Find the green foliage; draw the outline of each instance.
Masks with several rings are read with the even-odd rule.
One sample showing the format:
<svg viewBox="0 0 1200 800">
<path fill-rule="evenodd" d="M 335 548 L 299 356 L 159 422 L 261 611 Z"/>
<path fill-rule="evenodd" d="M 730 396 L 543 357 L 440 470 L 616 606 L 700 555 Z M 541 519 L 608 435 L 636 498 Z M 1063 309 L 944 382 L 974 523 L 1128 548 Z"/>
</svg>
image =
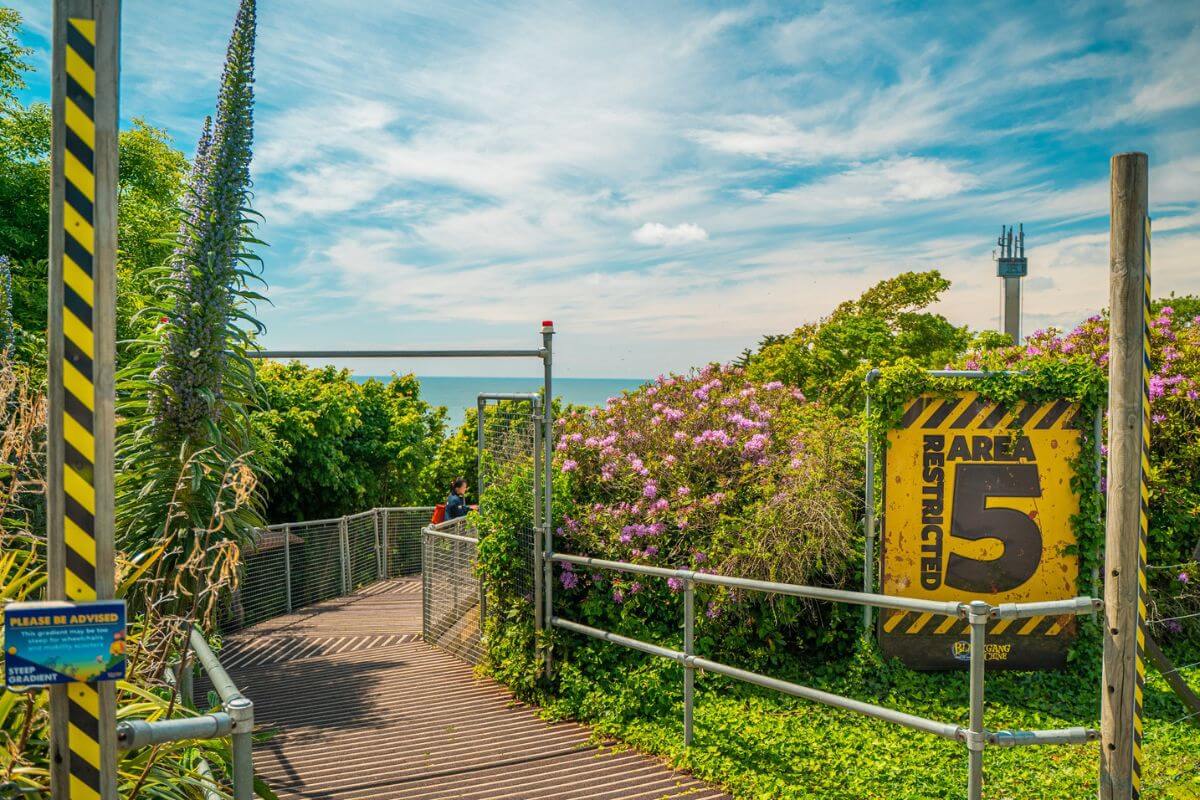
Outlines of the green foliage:
<svg viewBox="0 0 1200 800">
<path fill-rule="evenodd" d="M 535 642 L 532 583 L 532 563 L 524 540 L 532 525 L 533 461 L 529 460 L 509 465 L 502 477 L 489 483 L 480 499 L 480 513 L 471 515 L 479 532 L 478 569 L 486 595 L 487 615 L 484 620 L 483 633 L 487 641 L 485 669 L 521 697 L 531 698 L 539 688 L 540 667 Z M 564 475 L 555 479 L 556 504 L 568 488 Z"/>
<path fill-rule="evenodd" d="M 50 107 L 43 102 L 22 107 L 14 97 L 31 68 L 24 58 L 31 52 L 17 45 L 16 32 L 21 18 L 12 9 L 0 9 L 0 253 L 13 259 L 13 311 L 16 323 L 23 332 L 39 340 L 46 328 L 49 191 Z M 151 303 L 154 294 L 150 280 L 172 248 L 172 234 L 178 226 L 177 209 L 181 200 L 186 160 L 164 132 L 135 117 L 132 127 L 119 133 L 118 238 L 120 248 L 117 265 L 117 337 L 120 342 L 145 335 L 155 320 L 135 321 L 135 315 Z M 122 358 L 128 349 L 121 346 Z"/>
<path fill-rule="evenodd" d="M 964 745 L 703 673 L 698 674 L 693 747 L 685 748 L 682 741 L 682 669 L 664 660 L 636 655 L 618 668 L 606 668 L 604 650 L 613 646 L 591 641 L 575 649 L 571 662 L 562 665 L 559 696 L 546 700 L 548 716 L 580 719 L 594 726 L 597 737 L 615 737 L 628 744 L 664 757 L 672 764 L 727 787 L 737 800 L 950 800 L 965 796 L 967 758 Z M 969 715 L 968 681 L 964 673 L 916 673 L 880 658 L 870 641 L 863 641 L 852 659 L 784 664 L 770 674 L 803 685 L 965 726 Z M 1099 724 L 1096 695 L 1100 680 L 1098 658 L 1061 673 L 993 672 L 987 678 L 987 722 L 991 729 L 1029 730 Z M 1041 800 L 1083 800 L 1096 795 L 1097 754 L 1094 745 L 1046 748 L 988 748 L 985 754 L 985 797 L 990 800 L 1037 797 Z M 1146 800 L 1178 800 L 1200 796 L 1200 774 L 1195 771 L 1195 754 L 1200 751 L 1200 727 L 1170 724 L 1181 716 L 1180 706 L 1159 675 L 1151 673 L 1146 689 Z M 1193 684 L 1200 680 L 1200 667 L 1191 667 L 1186 674 Z M 699 653 L 712 657 L 702 642 Z"/>
<path fill-rule="evenodd" d="M 860 439 L 838 416 L 777 383 L 754 385 L 738 369 L 710 367 L 689 376 L 670 376 L 610 402 L 606 408 L 572 412 L 559 421 L 555 478 L 555 550 L 610 559 L 799 583 L 841 585 L 857 575 Z M 480 569 L 489 592 L 488 665 L 493 674 L 526 695 L 537 688 L 527 566 L 518 532 L 528 528 L 532 482 L 529 463 L 486 485 L 480 506 Z M 714 589 L 698 591 L 701 612 L 696 634 L 713 652 L 752 666 L 781 665 L 813 651 L 846 652 L 853 639 L 857 616 L 846 609 L 822 607 L 792 598 Z M 681 582 L 564 567 L 555 577 L 556 614 L 646 641 L 678 641 L 682 612 Z M 613 647 L 594 649 L 572 636 L 556 636 L 556 658 L 569 665 L 584 659 L 590 671 L 621 671 L 634 657 L 627 651 Z"/>
<path fill-rule="evenodd" d="M 841 303 L 827 318 L 803 325 L 789 335 L 765 338 L 758 353 L 748 357 L 748 376 L 756 381 L 780 380 L 803 391 L 811 399 L 832 404 L 854 415 L 862 408 L 863 396 L 861 377 L 867 369 L 892 363 L 906 357 L 925 367 L 941 367 L 957 356 L 970 341 L 968 329 L 954 326 L 941 315 L 926 311 L 951 285 L 936 271 L 908 272 L 883 281 L 868 289 L 859 299 Z"/>
<path fill-rule="evenodd" d="M 413 375 L 395 376 L 386 383 L 377 380 L 355 381 L 348 370 L 309 368 L 294 361 L 288 364 L 264 363 L 259 370 L 263 407 L 252 416 L 257 438 L 263 443 L 261 462 L 269 477 L 265 483 L 268 520 L 281 521 L 328 518 L 376 507 L 430 504 L 443 501 L 449 485 L 432 466 L 443 442 L 446 413 L 419 400 L 419 384 Z M 474 462 L 474 439 L 472 435 L 469 454 Z M 449 440 L 452 444 L 463 439 L 457 435 Z"/>
</svg>

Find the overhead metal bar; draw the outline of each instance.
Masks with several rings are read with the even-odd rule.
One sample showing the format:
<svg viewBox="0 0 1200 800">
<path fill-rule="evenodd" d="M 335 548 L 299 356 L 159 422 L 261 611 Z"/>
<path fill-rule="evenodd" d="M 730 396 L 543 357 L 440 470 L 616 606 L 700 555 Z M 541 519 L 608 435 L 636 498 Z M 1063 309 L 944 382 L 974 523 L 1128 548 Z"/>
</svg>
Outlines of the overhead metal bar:
<svg viewBox="0 0 1200 800">
<path fill-rule="evenodd" d="M 249 351 L 245 353 L 246 357 L 255 359 L 314 358 L 346 358 L 363 359 L 388 358 L 544 358 L 548 352 L 543 349 L 464 349 L 462 350 L 269 350 Z"/>
</svg>

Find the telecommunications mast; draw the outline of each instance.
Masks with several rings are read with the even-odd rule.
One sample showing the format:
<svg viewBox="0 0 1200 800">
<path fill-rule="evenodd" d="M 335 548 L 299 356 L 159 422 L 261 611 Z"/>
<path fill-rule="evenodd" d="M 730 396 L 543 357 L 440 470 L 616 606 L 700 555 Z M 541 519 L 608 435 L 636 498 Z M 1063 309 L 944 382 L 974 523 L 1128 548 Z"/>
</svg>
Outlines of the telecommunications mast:
<svg viewBox="0 0 1200 800">
<path fill-rule="evenodd" d="M 998 250 L 993 253 L 997 264 L 997 276 L 1004 280 L 1003 331 L 1010 336 L 1014 344 L 1021 343 L 1021 282 L 1027 273 L 1027 261 L 1025 254 L 1023 224 L 1019 223 L 1015 234 L 1012 226 L 1002 226 L 1001 233 L 997 241 Z"/>
</svg>

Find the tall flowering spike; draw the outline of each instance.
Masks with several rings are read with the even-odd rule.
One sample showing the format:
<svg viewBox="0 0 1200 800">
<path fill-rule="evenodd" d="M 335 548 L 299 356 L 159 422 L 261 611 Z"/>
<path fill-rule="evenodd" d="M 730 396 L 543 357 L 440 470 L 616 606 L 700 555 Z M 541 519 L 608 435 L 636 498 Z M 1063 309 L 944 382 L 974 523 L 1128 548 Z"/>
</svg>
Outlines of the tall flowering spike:
<svg viewBox="0 0 1200 800">
<path fill-rule="evenodd" d="M 224 383 L 231 341 L 235 336 L 244 283 L 241 265 L 246 223 L 244 211 L 250 204 L 250 170 L 253 136 L 253 83 L 256 11 L 255 0 L 242 0 L 229 43 L 213 127 L 210 134 L 207 121 L 199 143 L 189 193 L 189 212 L 182 224 L 174 266 L 174 303 L 159 364 L 150 377 L 156 385 L 152 402 L 159 437 L 170 444 L 206 441 L 209 431 L 216 430 L 225 400 Z"/>
<path fill-rule="evenodd" d="M 14 323 L 12 313 L 12 284 L 11 263 L 8 256 L 0 255 L 0 354 L 4 353 L 10 349 L 14 342 Z"/>
</svg>

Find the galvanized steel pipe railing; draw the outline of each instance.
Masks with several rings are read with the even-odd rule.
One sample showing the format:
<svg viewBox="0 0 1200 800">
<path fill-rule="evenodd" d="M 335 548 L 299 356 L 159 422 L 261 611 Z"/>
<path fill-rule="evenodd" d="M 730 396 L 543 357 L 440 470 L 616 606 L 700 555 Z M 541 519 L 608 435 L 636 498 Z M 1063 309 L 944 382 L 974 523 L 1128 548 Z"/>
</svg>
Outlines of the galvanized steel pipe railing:
<svg viewBox="0 0 1200 800">
<path fill-rule="evenodd" d="M 224 711 L 187 718 L 156 720 L 125 720 L 117 724 L 117 747 L 123 751 L 175 741 L 213 739 L 232 736 L 233 800 L 252 800 L 254 791 L 253 785 L 252 738 L 254 719 L 252 702 L 240 692 L 219 661 L 198 629 L 194 628 L 190 632 L 188 646 L 209 677 L 224 706 Z M 207 763 L 202 760 L 199 767 L 206 797 L 215 799 L 222 796 L 215 788 L 215 782 Z M 185 680 L 169 681 L 186 699 Z M 186 659 L 182 662 L 187 670 Z"/>
<path fill-rule="evenodd" d="M 678 580 L 683 582 L 684 614 L 684 651 L 679 651 L 553 616 L 549 617 L 551 626 L 677 662 L 684 668 L 684 738 L 687 745 L 693 742 L 694 680 L 696 668 L 791 695 L 964 743 L 968 751 L 968 800 L 978 800 L 982 797 L 983 753 L 988 745 L 1004 747 L 1057 744 L 1082 744 L 1095 740 L 1099 734 L 1095 730 L 1082 728 L 1030 731 L 987 731 L 984 720 L 985 700 L 986 627 L 989 620 L 1026 618 L 1043 615 L 1086 615 L 1100 609 L 1102 601 L 1084 596 L 1057 601 L 992 605 L 982 601 L 934 601 L 765 581 L 547 552 L 546 561 Z M 744 670 L 694 655 L 695 584 L 705 584 L 877 608 L 933 613 L 967 620 L 970 626 L 969 719 L 967 727 L 938 721 Z"/>
<path fill-rule="evenodd" d="M 234 800 L 251 800 L 254 793 L 253 782 L 252 737 L 254 722 L 253 702 L 243 695 L 225 670 L 199 630 L 194 627 L 190 633 L 190 645 L 200 664 L 207 674 L 231 721 L 233 776 L 233 790 Z"/>
</svg>

